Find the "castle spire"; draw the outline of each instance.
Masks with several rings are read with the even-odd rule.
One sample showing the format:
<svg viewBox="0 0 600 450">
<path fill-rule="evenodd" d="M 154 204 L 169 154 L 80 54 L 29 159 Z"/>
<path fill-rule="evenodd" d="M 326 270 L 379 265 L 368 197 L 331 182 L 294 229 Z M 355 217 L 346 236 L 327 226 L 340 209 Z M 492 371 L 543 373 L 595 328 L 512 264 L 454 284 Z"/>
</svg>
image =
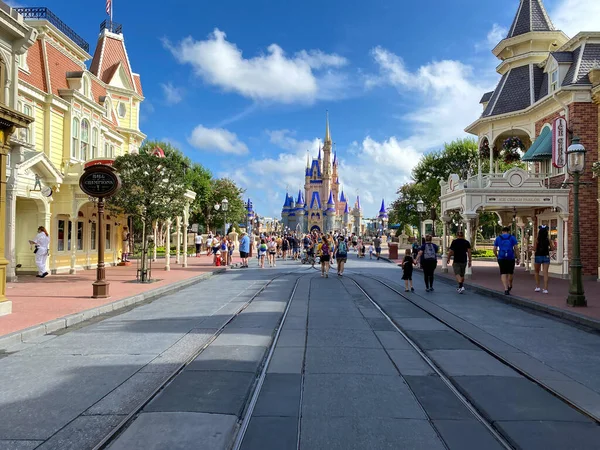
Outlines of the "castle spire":
<svg viewBox="0 0 600 450">
<path fill-rule="evenodd" d="M 322 158 L 321 155 L 321 146 L 319 146 L 318 158 L 319 162 Z"/>
<path fill-rule="evenodd" d="M 330 131 L 329 120 L 328 111 L 326 111 L 326 128 L 325 139 L 325 143 L 331 143 L 331 138 Z"/>
<path fill-rule="evenodd" d="M 542 0 L 521 0 L 517 13 L 506 38 L 509 39 L 529 32 L 540 31 L 554 31 L 555 29 L 547 13 Z"/>
<path fill-rule="evenodd" d="M 306 163 L 306 169 L 309 169 L 310 167 L 310 157 L 309 150 L 307 150 Z"/>
</svg>

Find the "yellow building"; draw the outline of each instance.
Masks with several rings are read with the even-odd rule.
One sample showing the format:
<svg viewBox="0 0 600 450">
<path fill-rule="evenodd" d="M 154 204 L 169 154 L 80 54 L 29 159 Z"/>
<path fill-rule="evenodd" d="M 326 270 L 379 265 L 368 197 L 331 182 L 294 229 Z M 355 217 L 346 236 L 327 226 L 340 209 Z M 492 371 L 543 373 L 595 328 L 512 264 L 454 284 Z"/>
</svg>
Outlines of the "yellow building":
<svg viewBox="0 0 600 450">
<path fill-rule="evenodd" d="M 107 216 L 103 230 L 97 230 L 97 216 L 94 203 L 79 189 L 78 182 L 86 162 L 93 160 L 111 160 L 128 152 L 137 152 L 145 136 L 139 129 L 139 108 L 144 99 L 139 75 L 132 72 L 120 25 L 103 21 L 93 58 L 89 53 L 89 45 L 46 8 L 16 8 L 39 34 L 36 41 L 19 61 L 19 110 L 36 120 L 13 141 L 10 169 L 8 173 L 7 220 L 8 226 L 6 252 L 9 261 L 8 278 L 13 280 L 16 274 L 36 272 L 34 255 L 28 243 L 42 224 L 49 232 L 51 241 L 48 268 L 51 273 L 71 273 L 95 267 L 98 235 L 104 236 L 106 248 L 105 262 L 109 265 L 117 264 L 121 256 L 123 229 L 127 222 L 123 217 Z M 86 61 L 91 60 L 90 70 L 86 69 Z"/>
</svg>

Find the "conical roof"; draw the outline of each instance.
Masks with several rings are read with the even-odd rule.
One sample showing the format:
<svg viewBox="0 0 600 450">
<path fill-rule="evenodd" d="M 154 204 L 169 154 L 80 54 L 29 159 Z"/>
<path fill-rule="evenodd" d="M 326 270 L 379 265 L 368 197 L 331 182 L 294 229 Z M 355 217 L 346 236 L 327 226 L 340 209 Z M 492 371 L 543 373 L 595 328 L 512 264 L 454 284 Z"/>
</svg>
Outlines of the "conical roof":
<svg viewBox="0 0 600 450">
<path fill-rule="evenodd" d="M 537 31 L 554 31 L 555 29 L 544 7 L 542 0 L 521 0 L 518 10 L 507 36 L 507 39 L 530 32 Z"/>
<path fill-rule="evenodd" d="M 329 198 L 327 203 L 329 204 L 327 205 L 332 205 L 334 204 L 333 193 L 331 190 L 330 193 Z"/>
<path fill-rule="evenodd" d="M 340 198 L 340 202 L 342 202 L 346 203 L 347 201 L 347 200 L 344 193 L 343 189 L 342 189 Z"/>
<path fill-rule="evenodd" d="M 348 203 L 345 204 L 344 214 L 349 214 L 349 210 Z"/>
<path fill-rule="evenodd" d="M 302 205 L 304 204 L 303 199 L 302 192 L 300 189 L 298 193 L 297 205 Z"/>
<path fill-rule="evenodd" d="M 326 126 L 325 141 L 323 142 L 327 143 L 327 142 L 331 143 L 331 137 L 330 132 L 329 121 L 328 110 L 326 113 Z"/>
<path fill-rule="evenodd" d="M 385 206 L 384 199 L 382 199 L 381 207 L 379 212 L 379 216 L 377 216 L 381 219 L 387 218 L 388 217 L 387 212 Z"/>
</svg>

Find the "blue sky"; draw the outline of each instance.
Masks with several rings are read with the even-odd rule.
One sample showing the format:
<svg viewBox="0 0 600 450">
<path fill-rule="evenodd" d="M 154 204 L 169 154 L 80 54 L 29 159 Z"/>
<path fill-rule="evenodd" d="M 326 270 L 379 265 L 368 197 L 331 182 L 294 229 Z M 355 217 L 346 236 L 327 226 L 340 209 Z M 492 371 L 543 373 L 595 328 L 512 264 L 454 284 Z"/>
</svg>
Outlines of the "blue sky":
<svg viewBox="0 0 600 450">
<path fill-rule="evenodd" d="M 433 0 L 426 2 L 340 0 L 289 2 L 259 0 L 210 2 L 114 0 L 114 22 L 121 22 L 133 71 L 141 74 L 146 100 L 142 107 L 142 130 L 152 139 L 168 139 L 194 160 L 206 166 L 217 176 L 229 176 L 246 189 L 260 215 L 273 216 L 279 213 L 287 186 L 294 194 L 302 184 L 307 149 L 315 156 L 319 138 L 324 137 L 325 111 L 329 110 L 332 136 L 341 162 L 341 181 L 350 197 L 360 194 L 366 217 L 376 214 L 383 196 L 388 204 L 394 199 L 397 187 L 408 179 L 410 171 L 422 153 L 439 148 L 444 142 L 464 135 L 463 129 L 482 112 L 478 102 L 483 92 L 493 89 L 498 78 L 494 70 L 497 63 L 490 51 L 510 25 L 520 1 Z M 104 1 L 66 2 L 59 0 L 31 3 L 19 0 L 19 6 L 47 6 L 90 43 L 93 51 L 100 22 L 105 19 Z M 547 0 L 545 4 L 555 25 L 571 35 L 580 30 L 600 30 L 600 3 L 596 0 Z"/>
</svg>

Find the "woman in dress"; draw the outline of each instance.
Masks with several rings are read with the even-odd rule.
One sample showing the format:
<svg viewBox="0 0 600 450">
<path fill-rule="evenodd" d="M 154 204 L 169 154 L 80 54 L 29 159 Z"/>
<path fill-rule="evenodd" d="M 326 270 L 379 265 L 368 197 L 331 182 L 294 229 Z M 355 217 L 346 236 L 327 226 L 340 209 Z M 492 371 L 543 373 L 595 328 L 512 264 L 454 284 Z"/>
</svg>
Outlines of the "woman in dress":
<svg viewBox="0 0 600 450">
<path fill-rule="evenodd" d="M 50 241 L 48 233 L 44 227 L 40 226 L 38 229 L 38 233 L 34 239 L 29 241 L 30 245 L 35 245 L 35 259 L 38 270 L 38 275 L 35 277 L 44 278 L 48 275 L 46 268 L 47 259 L 49 251 L 49 245 Z"/>
<path fill-rule="evenodd" d="M 549 278 L 548 274 L 550 262 L 550 252 L 554 250 L 552 242 L 549 238 L 548 227 L 546 226 L 540 226 L 538 232 L 535 250 L 535 265 L 534 263 L 536 285 L 535 292 L 540 292 L 541 290 L 543 294 L 548 294 L 548 286 Z M 544 286 L 542 290 L 540 287 L 540 269 L 543 273 L 543 280 Z"/>
</svg>

